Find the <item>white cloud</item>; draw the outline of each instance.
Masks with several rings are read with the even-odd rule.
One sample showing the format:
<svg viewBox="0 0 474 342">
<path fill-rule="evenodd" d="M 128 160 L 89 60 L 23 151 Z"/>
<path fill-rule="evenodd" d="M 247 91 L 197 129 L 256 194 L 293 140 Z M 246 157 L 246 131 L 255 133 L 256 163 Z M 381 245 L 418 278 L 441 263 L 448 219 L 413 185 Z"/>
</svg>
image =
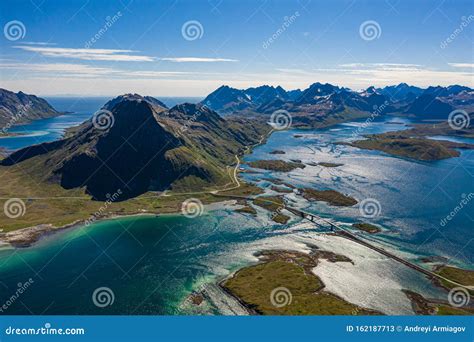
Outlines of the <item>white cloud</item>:
<svg viewBox="0 0 474 342">
<path fill-rule="evenodd" d="M 239 61 L 235 59 L 219 58 L 210 58 L 190 57 L 169 57 L 165 58 L 160 58 L 160 60 L 164 61 L 168 61 L 180 63 L 199 62 L 208 62 L 206 63 L 213 62 L 237 62 Z"/>
<path fill-rule="evenodd" d="M 455 68 L 474 68 L 474 63 L 447 63 L 451 66 Z"/>
<path fill-rule="evenodd" d="M 13 48 L 21 49 L 25 51 L 35 52 L 47 57 L 56 57 L 77 59 L 86 60 L 109 61 L 125 61 L 130 62 L 134 61 L 139 62 L 149 62 L 155 60 L 155 57 L 136 55 L 129 54 L 137 51 L 130 50 L 108 49 L 96 49 L 74 48 L 65 48 L 21 45 L 18 45 Z"/>
</svg>

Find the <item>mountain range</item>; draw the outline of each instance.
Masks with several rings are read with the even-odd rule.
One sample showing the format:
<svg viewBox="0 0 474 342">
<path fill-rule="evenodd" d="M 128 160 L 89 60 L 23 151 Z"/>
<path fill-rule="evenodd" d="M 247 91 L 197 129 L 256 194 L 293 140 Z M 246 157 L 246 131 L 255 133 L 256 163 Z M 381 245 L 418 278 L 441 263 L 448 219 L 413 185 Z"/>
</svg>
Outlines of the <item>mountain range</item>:
<svg viewBox="0 0 474 342">
<path fill-rule="evenodd" d="M 294 127 L 321 127 L 340 121 L 370 116 L 375 112 L 379 115 L 384 114 L 393 114 L 410 116 L 420 120 L 441 119 L 447 119 L 449 114 L 452 110 L 461 108 L 471 112 L 474 108 L 474 92 L 471 88 L 457 85 L 445 87 L 438 86 L 424 89 L 404 83 L 394 86 L 389 86 L 381 88 L 370 87 L 362 91 L 355 91 L 329 84 L 318 83 L 311 84 L 306 90 L 286 91 L 281 86 L 273 87 L 268 85 L 240 90 L 226 86 L 222 86 L 207 96 L 201 103 L 225 116 L 230 115 L 268 115 L 278 110 L 286 110 L 291 114 Z"/>
</svg>

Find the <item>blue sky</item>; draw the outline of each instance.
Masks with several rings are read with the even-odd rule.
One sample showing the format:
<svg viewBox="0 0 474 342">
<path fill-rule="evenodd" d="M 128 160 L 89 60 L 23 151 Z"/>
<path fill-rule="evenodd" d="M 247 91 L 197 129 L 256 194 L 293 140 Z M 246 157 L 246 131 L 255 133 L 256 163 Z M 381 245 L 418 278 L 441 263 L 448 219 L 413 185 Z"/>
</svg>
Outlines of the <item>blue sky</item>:
<svg viewBox="0 0 474 342">
<path fill-rule="evenodd" d="M 381 86 L 403 82 L 421 86 L 459 84 L 474 86 L 473 66 L 474 60 L 474 4 L 472 0 L 442 1 L 377 0 L 369 1 L 316 0 L 274 1 L 225 0 L 147 1 L 130 0 L 102 1 L 74 0 L 65 1 L 31 0 L 3 0 L 0 4 L 0 18 L 4 33 L 0 38 L 0 87 L 42 95 L 81 95 L 110 96 L 128 92 L 157 96 L 203 96 L 223 84 L 241 88 L 263 84 L 280 85 L 287 89 L 304 88 L 315 82 L 326 82 L 358 89 L 372 85 Z"/>
</svg>

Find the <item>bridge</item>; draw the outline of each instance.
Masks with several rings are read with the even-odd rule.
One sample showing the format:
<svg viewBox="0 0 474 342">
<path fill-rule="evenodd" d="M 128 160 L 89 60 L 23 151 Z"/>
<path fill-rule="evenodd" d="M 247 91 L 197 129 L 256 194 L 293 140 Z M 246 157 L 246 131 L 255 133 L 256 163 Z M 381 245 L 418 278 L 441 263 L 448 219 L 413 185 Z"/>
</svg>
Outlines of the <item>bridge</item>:
<svg viewBox="0 0 474 342">
<path fill-rule="evenodd" d="M 285 203 L 283 208 L 297 216 L 307 220 L 319 227 L 328 229 L 336 235 L 364 246 L 404 265 L 424 274 L 431 279 L 437 278 L 448 282 L 456 286 L 472 291 L 474 290 L 474 286 L 467 286 L 456 282 L 424 268 L 416 264 L 406 260 L 382 248 L 376 246 L 362 238 L 353 234 L 347 229 L 330 220 L 300 209 L 294 208 Z M 215 196 L 223 196 L 238 199 L 253 200 L 253 198 L 235 195 L 221 195 L 216 193 Z"/>
</svg>

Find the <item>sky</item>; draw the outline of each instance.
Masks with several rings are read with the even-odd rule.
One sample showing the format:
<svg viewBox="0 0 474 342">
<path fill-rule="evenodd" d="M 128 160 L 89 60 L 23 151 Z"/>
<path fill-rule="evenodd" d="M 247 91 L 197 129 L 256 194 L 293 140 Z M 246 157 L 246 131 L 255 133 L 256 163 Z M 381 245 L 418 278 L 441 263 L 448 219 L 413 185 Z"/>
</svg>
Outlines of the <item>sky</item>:
<svg viewBox="0 0 474 342">
<path fill-rule="evenodd" d="M 46 96 L 114 96 L 129 92 L 155 96 L 204 96 L 222 85 L 244 88 L 266 84 L 279 85 L 289 90 L 299 88 L 303 89 L 316 82 L 326 82 L 358 90 L 372 85 L 378 87 L 404 82 L 419 86 L 460 84 L 474 87 L 474 0 L 374 0 L 370 1 L 352 0 L 253 0 L 100 0 L 1 0 L 0 5 L 0 23 L 3 33 L 0 37 L 0 88 Z"/>
</svg>

